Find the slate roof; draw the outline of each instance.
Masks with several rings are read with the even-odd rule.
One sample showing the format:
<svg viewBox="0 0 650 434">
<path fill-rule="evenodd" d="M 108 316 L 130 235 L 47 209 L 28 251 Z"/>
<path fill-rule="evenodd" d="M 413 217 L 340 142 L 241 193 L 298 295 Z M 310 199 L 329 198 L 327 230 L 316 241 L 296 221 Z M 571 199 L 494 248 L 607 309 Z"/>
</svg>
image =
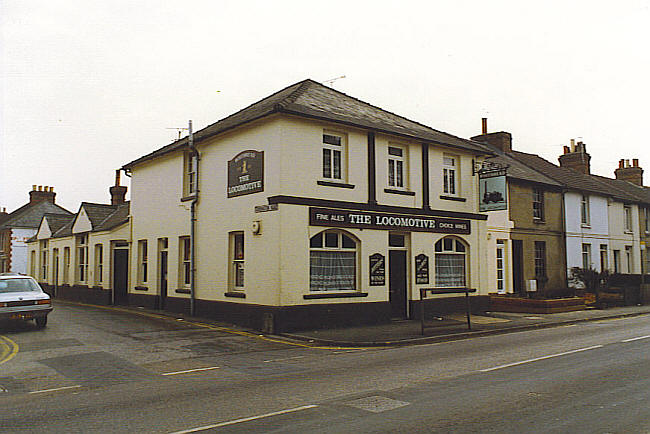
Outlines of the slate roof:
<svg viewBox="0 0 650 434">
<path fill-rule="evenodd" d="M 45 214 L 60 214 L 73 215 L 69 211 L 55 204 L 48 201 L 41 201 L 34 203 L 29 203 L 21 207 L 9 214 L 5 221 L 0 225 L 0 229 L 17 228 L 29 228 L 38 229 L 42 219 Z"/>
<path fill-rule="evenodd" d="M 104 231 L 114 228 L 124 223 L 128 222 L 130 211 L 130 201 L 119 205 L 113 205 L 82 202 L 80 208 L 85 210 L 91 223 L 93 232 Z M 59 238 L 73 235 L 72 230 L 75 220 L 73 215 L 71 219 L 60 227 L 56 232 L 52 231 L 52 238 Z"/>
<path fill-rule="evenodd" d="M 493 152 L 483 144 L 451 135 L 434 129 L 377 107 L 311 80 L 307 79 L 279 91 L 195 133 L 194 138 L 195 143 L 215 135 L 275 113 L 284 113 L 349 125 L 400 136 L 428 143 L 448 146 L 490 156 Z M 124 165 L 123 169 L 130 169 L 136 165 L 181 148 L 187 145 L 189 138 L 185 137 Z"/>
<path fill-rule="evenodd" d="M 527 166 L 511 156 L 500 152 L 498 156 L 486 159 L 489 162 L 499 163 L 507 167 L 507 178 L 527 181 L 561 188 L 562 184 Z"/>
<path fill-rule="evenodd" d="M 92 229 L 95 231 L 102 231 L 109 230 L 122 224 L 128 222 L 129 218 L 130 208 L 130 202 L 126 202 L 123 204 L 118 205 L 114 212 L 111 214 L 95 228 Z"/>
<path fill-rule="evenodd" d="M 49 228 L 52 234 L 53 234 L 64 226 L 68 223 L 74 220 L 75 216 L 74 214 L 62 214 L 46 213 L 43 218 L 47 220 Z"/>
<path fill-rule="evenodd" d="M 529 154 L 517 151 L 513 151 L 513 156 L 525 164 L 537 170 L 562 183 L 565 187 L 588 193 L 597 194 L 610 197 L 620 201 L 650 204 L 650 188 L 636 185 L 627 181 L 592 174 L 586 175 L 572 169 L 560 167 L 534 154 Z"/>
<path fill-rule="evenodd" d="M 116 211 L 117 207 L 116 205 L 101 204 L 85 202 L 82 202 L 80 209 L 84 209 L 91 223 L 92 229 L 95 230 L 111 215 Z"/>
</svg>

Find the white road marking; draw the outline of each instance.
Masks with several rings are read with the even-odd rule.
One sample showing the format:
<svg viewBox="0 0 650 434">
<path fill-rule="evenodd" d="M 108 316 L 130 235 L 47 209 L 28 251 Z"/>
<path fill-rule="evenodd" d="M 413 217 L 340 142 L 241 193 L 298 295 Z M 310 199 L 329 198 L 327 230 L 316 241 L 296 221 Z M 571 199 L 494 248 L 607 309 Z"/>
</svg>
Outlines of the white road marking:
<svg viewBox="0 0 650 434">
<path fill-rule="evenodd" d="M 51 392 L 65 390 L 76 388 L 80 388 L 82 386 L 80 385 L 75 385 L 71 386 L 68 386 L 56 388 L 41 390 L 27 392 L 30 394 L 35 394 Z"/>
<path fill-rule="evenodd" d="M 179 431 L 170 434 L 184 434 L 196 432 L 226 426 L 249 421 L 273 416 L 314 408 L 319 407 L 316 405 L 307 405 L 303 406 L 260 415 L 223 422 L 216 424 L 199 427 L 187 430 Z"/>
<path fill-rule="evenodd" d="M 181 374 L 196 372 L 202 371 L 206 371 L 211 370 L 220 369 L 220 367 L 211 367 L 199 368 L 187 370 L 173 372 L 163 373 L 161 375 L 165 376 Z"/>
<path fill-rule="evenodd" d="M 640 340 L 650 338 L 650 335 L 645 335 L 647 336 L 642 336 L 628 339 L 620 341 L 625 343 Z"/>
<path fill-rule="evenodd" d="M 561 353 L 554 354 L 540 357 L 502 365 L 485 369 L 481 369 L 480 372 L 488 372 L 509 367 L 520 365 L 533 362 L 552 358 L 586 351 L 603 347 L 603 344 L 574 350 Z"/>
</svg>

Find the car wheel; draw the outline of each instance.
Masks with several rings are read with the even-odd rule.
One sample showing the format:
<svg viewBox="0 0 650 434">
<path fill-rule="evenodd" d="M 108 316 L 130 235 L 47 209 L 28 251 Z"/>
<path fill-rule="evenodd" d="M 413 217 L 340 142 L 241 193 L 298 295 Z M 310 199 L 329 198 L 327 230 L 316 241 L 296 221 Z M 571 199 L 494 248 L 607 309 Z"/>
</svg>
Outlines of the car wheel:
<svg viewBox="0 0 650 434">
<path fill-rule="evenodd" d="M 42 316 L 44 317 L 39 317 L 35 318 L 35 321 L 38 328 L 42 328 L 46 326 L 47 322 L 47 316 Z"/>
</svg>

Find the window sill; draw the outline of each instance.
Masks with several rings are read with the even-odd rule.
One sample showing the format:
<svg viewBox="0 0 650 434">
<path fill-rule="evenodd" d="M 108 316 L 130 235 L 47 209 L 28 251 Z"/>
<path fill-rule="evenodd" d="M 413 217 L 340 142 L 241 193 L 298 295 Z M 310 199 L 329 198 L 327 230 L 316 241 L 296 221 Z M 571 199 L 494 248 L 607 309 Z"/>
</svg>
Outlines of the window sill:
<svg viewBox="0 0 650 434">
<path fill-rule="evenodd" d="M 629 235 L 633 235 L 633 231 L 631 230 L 625 230 L 624 233 Z"/>
<path fill-rule="evenodd" d="M 581 226 L 582 228 L 591 229 L 591 225 L 590 224 L 582 223 Z"/>
<path fill-rule="evenodd" d="M 185 202 L 193 200 L 197 198 L 197 194 L 195 193 L 181 198 L 180 200 L 181 202 Z"/>
<path fill-rule="evenodd" d="M 225 297 L 238 298 L 246 298 L 246 294 L 242 292 L 230 291 L 230 292 L 223 293 Z"/>
<path fill-rule="evenodd" d="M 321 293 L 307 294 L 303 295 L 303 299 L 316 299 L 337 298 L 344 298 L 363 297 L 367 297 L 369 293 L 359 292 L 343 292 L 339 293 Z"/>
<path fill-rule="evenodd" d="M 342 188 L 346 188 L 351 189 L 355 188 L 355 185 L 339 182 L 328 181 L 318 180 L 317 183 L 318 185 L 325 186 Z"/>
<path fill-rule="evenodd" d="M 142 286 L 136 286 L 135 285 L 134 290 L 139 291 L 148 291 L 148 287 Z"/>
<path fill-rule="evenodd" d="M 180 288 L 179 289 L 175 289 L 175 293 L 186 294 L 191 294 L 191 290 L 190 289 Z"/>
<path fill-rule="evenodd" d="M 383 190 L 386 193 L 402 195 L 409 196 L 415 196 L 415 192 L 411 191 L 404 190 L 390 189 L 387 188 Z"/>
<path fill-rule="evenodd" d="M 533 218 L 533 223 L 538 224 L 544 224 L 546 223 L 545 220 L 537 218 Z"/>
<path fill-rule="evenodd" d="M 467 200 L 466 198 L 451 196 L 442 195 L 438 197 L 443 200 L 449 200 L 453 201 L 466 202 Z"/>
</svg>

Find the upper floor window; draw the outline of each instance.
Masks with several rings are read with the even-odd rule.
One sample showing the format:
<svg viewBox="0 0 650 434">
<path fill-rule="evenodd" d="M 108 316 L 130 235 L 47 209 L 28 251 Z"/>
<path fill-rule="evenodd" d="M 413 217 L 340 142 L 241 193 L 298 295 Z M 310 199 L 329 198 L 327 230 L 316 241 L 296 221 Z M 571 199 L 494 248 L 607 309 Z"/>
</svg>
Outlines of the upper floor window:
<svg viewBox="0 0 650 434">
<path fill-rule="evenodd" d="M 462 287 L 466 286 L 466 264 L 467 246 L 461 241 L 453 237 L 446 237 L 437 241 L 434 246 L 435 260 L 435 282 L 436 287 Z"/>
<path fill-rule="evenodd" d="M 401 189 L 406 187 L 405 179 L 406 169 L 406 148 L 399 146 L 388 146 L 388 183 L 389 187 L 397 188 Z"/>
<path fill-rule="evenodd" d="M 644 208 L 644 230 L 646 233 L 650 232 L 650 209 L 648 208 Z"/>
<path fill-rule="evenodd" d="M 183 192 L 184 196 L 189 196 L 197 192 L 197 168 L 198 162 L 196 153 L 186 152 L 184 155 L 184 165 Z"/>
<path fill-rule="evenodd" d="M 532 205 L 533 211 L 533 218 L 539 220 L 544 220 L 544 194 L 543 190 L 535 188 L 533 191 Z"/>
<path fill-rule="evenodd" d="M 343 181 L 346 179 L 346 150 L 345 137 L 342 135 L 331 133 L 324 133 L 323 136 L 322 161 L 322 176 L 327 179 Z"/>
<path fill-rule="evenodd" d="M 585 225 L 589 225 L 590 223 L 589 199 L 589 196 L 586 195 L 582 195 L 581 200 L 581 223 Z"/>
<path fill-rule="evenodd" d="M 458 165 L 458 161 L 457 157 L 451 156 L 443 156 L 443 194 L 450 195 L 454 196 L 458 194 L 458 184 L 457 175 Z"/>
<path fill-rule="evenodd" d="M 345 232 L 336 230 L 317 233 L 310 240 L 310 291 L 338 291 L 342 290 L 353 291 L 357 290 L 357 241 Z"/>
<path fill-rule="evenodd" d="M 632 230 L 632 211 L 631 207 L 626 205 L 624 208 L 625 229 L 626 232 L 631 232 Z"/>
</svg>

